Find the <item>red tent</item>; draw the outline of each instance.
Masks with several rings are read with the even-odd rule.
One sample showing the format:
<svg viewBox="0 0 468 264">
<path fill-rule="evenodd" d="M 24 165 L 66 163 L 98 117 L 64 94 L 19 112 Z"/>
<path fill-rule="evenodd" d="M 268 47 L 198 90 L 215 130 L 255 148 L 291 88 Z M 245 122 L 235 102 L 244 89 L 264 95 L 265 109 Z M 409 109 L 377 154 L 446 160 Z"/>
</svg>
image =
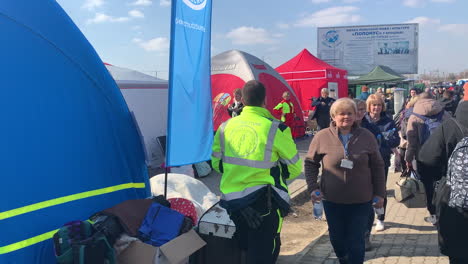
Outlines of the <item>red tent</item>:
<svg viewBox="0 0 468 264">
<path fill-rule="evenodd" d="M 348 88 L 347 71 L 332 66 L 314 56 L 306 48 L 297 55 L 295 57 L 275 69 L 289 84 L 295 92 L 301 104 L 303 111 L 311 110 L 311 97 L 320 97 L 320 90 L 323 88 L 329 88 L 330 92 L 330 97 L 336 98 L 348 96 Z"/>
<path fill-rule="evenodd" d="M 227 111 L 228 106 L 233 102 L 233 91 L 237 88 L 242 88 L 245 83 L 250 80 L 257 80 L 263 83 L 267 89 L 266 108 L 273 114 L 273 109 L 282 99 L 282 94 L 286 91 L 290 92 L 292 101 L 294 105 L 295 113 L 301 113 L 302 111 L 299 101 L 294 92 L 284 79 L 270 66 L 265 62 L 254 56 L 244 52 L 236 50 L 230 50 L 217 55 L 212 58 L 211 63 L 212 73 L 211 77 L 212 85 L 213 111 L 213 118 L 215 131 L 220 124 L 230 118 Z M 294 138 L 304 136 L 305 132 L 304 120 L 301 119 L 297 121 L 295 126 L 291 128 Z"/>
</svg>

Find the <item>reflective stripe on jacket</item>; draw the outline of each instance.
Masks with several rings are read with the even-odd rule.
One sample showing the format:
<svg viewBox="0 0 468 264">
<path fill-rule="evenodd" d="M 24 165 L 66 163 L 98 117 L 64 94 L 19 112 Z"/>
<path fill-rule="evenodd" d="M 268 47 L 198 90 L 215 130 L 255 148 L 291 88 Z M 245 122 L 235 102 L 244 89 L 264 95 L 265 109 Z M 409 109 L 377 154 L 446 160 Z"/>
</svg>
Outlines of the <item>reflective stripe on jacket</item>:
<svg viewBox="0 0 468 264">
<path fill-rule="evenodd" d="M 267 109 L 260 107 L 245 106 L 240 116 L 231 119 L 222 124 L 216 133 L 213 145 L 212 164 L 214 169 L 223 174 L 221 180 L 220 189 L 222 193 L 222 200 L 233 210 L 247 206 L 255 199 L 255 195 L 269 185 L 272 186 L 274 198 L 279 202 L 281 207 L 289 207 L 289 194 L 285 180 L 297 177 L 302 172 L 302 162 L 299 157 L 296 146 L 292 138 L 290 128 L 274 118 Z"/>
</svg>

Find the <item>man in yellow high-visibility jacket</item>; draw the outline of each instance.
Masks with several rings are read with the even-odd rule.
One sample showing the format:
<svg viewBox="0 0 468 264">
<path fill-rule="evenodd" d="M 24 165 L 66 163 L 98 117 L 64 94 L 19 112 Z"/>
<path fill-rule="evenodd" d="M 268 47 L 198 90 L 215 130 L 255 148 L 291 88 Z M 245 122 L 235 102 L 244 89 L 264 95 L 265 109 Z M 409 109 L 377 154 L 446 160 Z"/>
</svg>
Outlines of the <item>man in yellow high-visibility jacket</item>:
<svg viewBox="0 0 468 264">
<path fill-rule="evenodd" d="M 264 85 L 257 81 L 248 81 L 242 90 L 243 100 L 245 107 L 240 115 L 227 121 L 220 126 L 215 136 L 213 145 L 212 164 L 215 170 L 222 173 L 220 188 L 222 193 L 221 204 L 229 213 L 236 226 L 236 237 L 239 241 L 242 248 L 247 251 L 247 263 L 251 264 L 268 263 L 275 263 L 279 253 L 280 243 L 280 234 L 283 218 L 290 210 L 288 189 L 285 180 L 297 177 L 302 172 L 302 163 L 291 135 L 290 128 L 274 118 L 268 110 L 264 108 L 266 91 Z"/>
</svg>

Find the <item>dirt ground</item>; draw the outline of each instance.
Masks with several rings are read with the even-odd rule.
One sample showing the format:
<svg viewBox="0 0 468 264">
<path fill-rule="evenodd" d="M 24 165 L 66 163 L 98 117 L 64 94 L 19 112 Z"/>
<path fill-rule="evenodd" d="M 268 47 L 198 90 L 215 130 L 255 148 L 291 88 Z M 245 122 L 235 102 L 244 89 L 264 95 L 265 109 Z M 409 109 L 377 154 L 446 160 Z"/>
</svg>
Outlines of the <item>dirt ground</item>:
<svg viewBox="0 0 468 264">
<path fill-rule="evenodd" d="M 327 228 L 327 224 L 325 220 L 315 220 L 312 211 L 312 202 L 308 198 L 304 197 L 293 206 L 294 212 L 287 216 L 284 221 L 281 234 L 281 250 L 280 255 L 284 256 L 287 255 L 295 255 L 302 251 L 313 241 L 323 234 Z"/>
</svg>

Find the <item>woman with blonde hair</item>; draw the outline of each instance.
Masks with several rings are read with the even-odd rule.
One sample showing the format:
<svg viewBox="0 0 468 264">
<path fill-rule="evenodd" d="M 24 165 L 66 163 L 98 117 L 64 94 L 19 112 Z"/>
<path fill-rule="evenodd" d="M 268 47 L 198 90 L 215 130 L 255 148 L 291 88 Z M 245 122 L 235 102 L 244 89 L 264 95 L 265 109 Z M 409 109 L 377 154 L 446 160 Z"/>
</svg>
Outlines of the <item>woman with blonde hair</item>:
<svg viewBox="0 0 468 264">
<path fill-rule="evenodd" d="M 308 187 L 313 202 L 318 202 L 322 200 L 327 220 L 331 242 L 340 263 L 363 263 L 365 251 L 365 236 L 369 215 L 372 211 L 372 200 L 376 201 L 373 207 L 382 208 L 385 189 L 384 163 L 379 151 L 379 146 L 374 136 L 366 129 L 359 126 L 356 119 L 357 109 L 356 104 L 350 98 L 341 98 L 332 105 L 330 112 L 332 120 L 331 126 L 318 132 L 314 137 L 310 145 L 305 161 L 305 174 Z M 317 181 L 320 165 L 323 164 L 320 185 Z"/>
<path fill-rule="evenodd" d="M 384 161 L 385 165 L 385 183 L 387 178 L 390 165 L 391 154 L 393 153 L 392 149 L 398 147 L 400 143 L 400 138 L 394 121 L 385 114 L 386 107 L 385 103 L 382 97 L 375 94 L 371 94 L 368 98 L 366 102 L 367 106 L 367 113 L 365 117 L 369 123 L 376 125 L 379 129 L 382 135 L 379 140 L 380 146 L 380 152 Z M 387 202 L 386 196 L 385 195 L 384 206 L 384 213 L 379 215 L 376 225 L 376 231 L 383 231 L 385 227 L 384 224 L 385 214 L 385 210 Z"/>
<path fill-rule="evenodd" d="M 242 90 L 239 88 L 238 88 L 233 91 L 234 98 L 234 102 L 229 106 L 227 110 L 230 116 L 233 117 L 240 115 L 244 106 L 242 102 Z"/>
</svg>

